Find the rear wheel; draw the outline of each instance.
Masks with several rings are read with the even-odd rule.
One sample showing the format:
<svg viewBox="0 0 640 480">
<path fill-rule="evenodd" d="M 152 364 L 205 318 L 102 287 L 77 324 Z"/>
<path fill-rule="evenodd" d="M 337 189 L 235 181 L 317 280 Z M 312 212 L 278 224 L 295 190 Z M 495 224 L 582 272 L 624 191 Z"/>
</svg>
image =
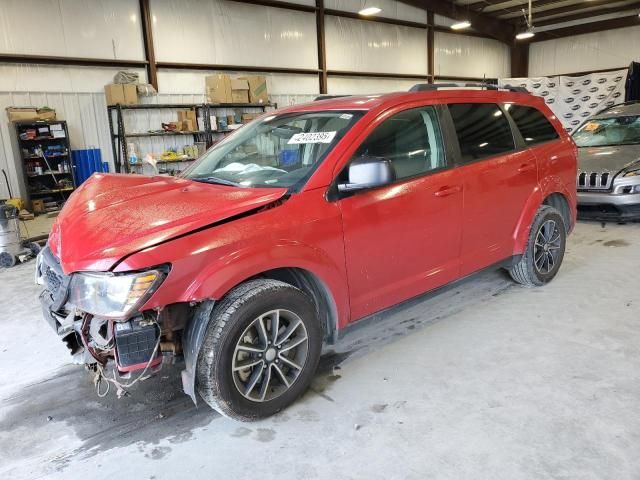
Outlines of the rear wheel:
<svg viewBox="0 0 640 480">
<path fill-rule="evenodd" d="M 526 249 L 518 263 L 509 269 L 511 276 L 516 282 L 528 286 L 538 286 L 546 284 L 554 278 L 560 267 L 564 256 L 566 240 L 566 226 L 560 212 L 551 206 L 542 205 L 537 213 L 532 224 Z"/>
<path fill-rule="evenodd" d="M 250 281 L 235 288 L 215 307 L 199 356 L 196 371 L 197 387 L 200 394 L 207 404 L 224 415 L 238 420 L 251 420 L 271 415 L 283 409 L 305 392 L 311 381 L 319 360 L 322 340 L 322 333 L 314 305 L 308 296 L 300 290 L 284 282 L 263 279 Z"/>
</svg>

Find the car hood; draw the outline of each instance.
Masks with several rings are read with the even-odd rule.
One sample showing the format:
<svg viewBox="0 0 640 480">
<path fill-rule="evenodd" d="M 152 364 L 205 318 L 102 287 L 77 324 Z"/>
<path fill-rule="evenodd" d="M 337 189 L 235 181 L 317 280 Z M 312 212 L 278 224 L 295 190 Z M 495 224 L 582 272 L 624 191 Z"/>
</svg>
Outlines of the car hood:
<svg viewBox="0 0 640 480">
<path fill-rule="evenodd" d="M 60 262 L 65 274 L 77 271 L 107 271 L 124 256 L 221 221 L 266 205 L 283 197 L 288 190 L 281 188 L 238 188 L 230 186 L 207 184 L 179 178 L 155 176 L 104 174 L 95 174 L 70 196 L 54 225 L 49 237 L 49 246 Z"/>
<path fill-rule="evenodd" d="M 599 172 L 608 171 L 614 173 L 631 166 L 635 163 L 640 163 L 640 145 L 622 145 L 620 146 L 586 147 L 582 147 L 578 149 L 578 170 L 586 172 Z"/>
</svg>

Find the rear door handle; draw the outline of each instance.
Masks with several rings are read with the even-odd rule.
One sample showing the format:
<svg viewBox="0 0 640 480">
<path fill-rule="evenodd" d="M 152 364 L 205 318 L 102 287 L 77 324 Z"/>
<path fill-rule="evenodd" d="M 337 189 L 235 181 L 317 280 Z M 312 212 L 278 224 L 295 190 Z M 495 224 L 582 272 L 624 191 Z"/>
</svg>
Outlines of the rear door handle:
<svg viewBox="0 0 640 480">
<path fill-rule="evenodd" d="M 462 191 L 462 187 L 458 185 L 456 186 L 447 186 L 440 189 L 433 194 L 437 197 L 444 197 L 452 195 L 458 193 Z"/>
<path fill-rule="evenodd" d="M 527 163 L 529 164 L 524 164 L 520 166 L 517 170 L 518 173 L 524 173 L 532 170 L 536 168 L 536 167 L 535 163 Z"/>
</svg>

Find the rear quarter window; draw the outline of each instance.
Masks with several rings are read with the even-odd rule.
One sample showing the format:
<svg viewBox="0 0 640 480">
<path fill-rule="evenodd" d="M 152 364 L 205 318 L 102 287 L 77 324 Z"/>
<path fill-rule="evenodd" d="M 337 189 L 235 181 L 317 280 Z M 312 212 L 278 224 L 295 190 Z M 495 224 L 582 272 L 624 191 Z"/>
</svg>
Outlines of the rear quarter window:
<svg viewBox="0 0 640 480">
<path fill-rule="evenodd" d="M 527 146 L 531 146 L 558 139 L 559 135 L 553 126 L 541 111 L 533 107 L 511 104 L 505 106 L 520 132 Z"/>
</svg>

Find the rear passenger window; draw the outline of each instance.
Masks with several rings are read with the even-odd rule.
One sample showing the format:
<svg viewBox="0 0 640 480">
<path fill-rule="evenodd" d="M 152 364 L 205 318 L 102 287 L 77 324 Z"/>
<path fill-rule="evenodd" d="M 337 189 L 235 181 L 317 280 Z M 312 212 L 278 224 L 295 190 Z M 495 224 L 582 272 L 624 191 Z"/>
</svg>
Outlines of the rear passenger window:
<svg viewBox="0 0 640 480">
<path fill-rule="evenodd" d="M 462 159 L 464 163 L 513 151 L 515 147 L 512 133 L 509 124 L 502 111 L 496 104 L 470 103 L 472 104 L 450 104 L 449 108 L 460 144 Z"/>
<path fill-rule="evenodd" d="M 510 104 L 505 106 L 516 124 L 524 139 L 525 143 L 529 146 L 545 142 L 559 138 L 559 135 L 553 126 L 546 118 L 543 113 L 532 107 Z"/>
</svg>

